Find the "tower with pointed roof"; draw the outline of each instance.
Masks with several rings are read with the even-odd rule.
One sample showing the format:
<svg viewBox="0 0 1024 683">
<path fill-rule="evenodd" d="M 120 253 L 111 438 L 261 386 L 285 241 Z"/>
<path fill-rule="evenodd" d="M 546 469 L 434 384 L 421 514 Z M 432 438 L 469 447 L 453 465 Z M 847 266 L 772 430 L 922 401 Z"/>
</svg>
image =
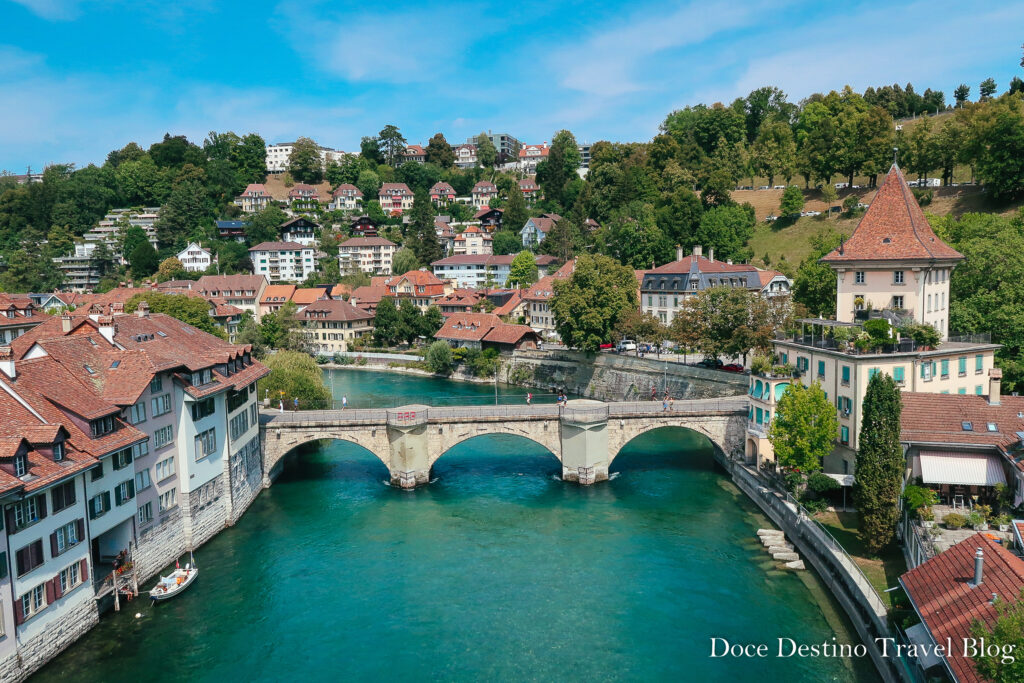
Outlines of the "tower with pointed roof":
<svg viewBox="0 0 1024 683">
<path fill-rule="evenodd" d="M 897 165 L 893 164 L 871 204 L 850 237 L 821 260 L 837 272 L 837 321 L 855 322 L 858 311 L 866 309 L 888 309 L 904 318 L 932 325 L 939 331 L 943 340 L 948 338 L 949 310 L 949 281 L 952 270 L 965 257 L 935 235 Z"/>
</svg>

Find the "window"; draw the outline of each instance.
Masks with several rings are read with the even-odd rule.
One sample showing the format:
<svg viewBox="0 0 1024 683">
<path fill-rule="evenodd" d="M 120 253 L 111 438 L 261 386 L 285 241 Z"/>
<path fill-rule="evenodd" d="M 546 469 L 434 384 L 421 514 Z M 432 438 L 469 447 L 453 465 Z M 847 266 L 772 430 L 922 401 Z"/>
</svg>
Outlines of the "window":
<svg viewBox="0 0 1024 683">
<path fill-rule="evenodd" d="M 254 425 L 258 424 L 258 407 L 256 403 L 252 403 L 250 407 L 250 422 Z"/>
<path fill-rule="evenodd" d="M 962 430 L 968 432 L 973 431 L 973 423 L 970 421 L 962 421 Z"/>
<path fill-rule="evenodd" d="M 119 506 L 134 498 L 135 492 L 135 485 L 133 479 L 129 479 L 117 485 L 114 490 L 115 496 L 115 504 Z"/>
<path fill-rule="evenodd" d="M 150 389 L 152 393 L 159 393 L 162 389 L 162 377 L 156 374 L 151 381 L 150 385 Z"/>
<path fill-rule="evenodd" d="M 152 399 L 152 413 L 154 417 L 170 412 L 171 408 L 170 394 L 163 394 Z"/>
<path fill-rule="evenodd" d="M 140 525 L 144 525 L 153 520 L 153 513 L 152 502 L 148 502 L 138 508 L 138 521 Z"/>
<path fill-rule="evenodd" d="M 930 381 L 932 376 L 931 373 L 931 363 L 926 361 L 921 363 L 920 370 L 921 368 L 921 376 L 922 380 L 926 381 Z"/>
<path fill-rule="evenodd" d="M 903 309 L 904 302 L 904 298 L 902 295 L 892 296 L 892 307 L 895 309 Z"/>
<path fill-rule="evenodd" d="M 855 271 L 855 284 L 865 284 L 865 271 Z"/>
<path fill-rule="evenodd" d="M 112 458 L 112 465 L 114 470 L 119 470 L 131 464 L 133 460 L 132 449 L 127 448 L 120 451 L 116 452 Z"/>
<path fill-rule="evenodd" d="M 195 438 L 195 459 L 199 460 L 215 452 L 216 450 L 216 436 L 215 429 L 211 428 L 199 434 Z"/>
<path fill-rule="evenodd" d="M 60 461 L 64 459 L 65 455 L 65 448 L 63 442 L 57 442 L 53 444 L 53 457 L 54 461 Z"/>
<path fill-rule="evenodd" d="M 27 454 L 21 453 L 15 457 L 14 464 L 16 476 L 21 477 L 27 474 L 28 470 Z"/>
<path fill-rule="evenodd" d="M 958 376 L 965 376 L 967 371 L 967 357 L 958 357 Z"/>
<path fill-rule="evenodd" d="M 65 594 L 82 583 L 82 579 L 80 569 L 80 563 L 76 562 L 60 572 L 59 577 L 60 590 L 61 595 Z"/>
<path fill-rule="evenodd" d="M 111 509 L 110 496 L 109 490 L 92 497 L 88 502 L 90 520 L 100 517 Z"/>
<path fill-rule="evenodd" d="M 131 451 L 132 449 L 133 457 L 136 459 L 146 456 L 149 452 L 149 447 L 148 442 L 140 442 L 140 443 L 133 445 Z"/>
<path fill-rule="evenodd" d="M 992 432 L 998 432 L 998 428 L 996 423 L 991 422 L 987 422 L 987 431 Z"/>
<path fill-rule="evenodd" d="M 91 481 L 95 482 L 100 479 L 104 476 L 104 469 L 103 462 L 101 461 L 90 470 L 91 474 Z"/>
<path fill-rule="evenodd" d="M 893 283 L 899 285 L 904 284 L 904 271 L 898 270 L 899 271 L 894 271 L 893 276 Z"/>
<path fill-rule="evenodd" d="M 8 526 L 11 527 L 13 532 L 19 531 L 33 524 L 46 516 L 45 503 L 45 496 L 40 495 L 27 498 L 14 504 L 8 508 L 10 515 L 8 518 Z"/>
<path fill-rule="evenodd" d="M 215 410 L 215 399 L 212 397 L 204 400 L 195 402 L 191 405 L 191 409 L 193 421 L 197 421 L 207 416 L 214 414 Z"/>
<path fill-rule="evenodd" d="M 962 387 L 958 389 L 958 394 L 961 395 L 965 395 L 967 392 L 966 388 L 964 387 Z"/>
<path fill-rule="evenodd" d="M 941 378 L 949 378 L 949 360 L 944 358 L 941 362 Z"/>
<path fill-rule="evenodd" d="M 21 622 L 33 616 L 40 611 L 46 606 L 44 584 L 40 584 L 28 592 L 22 595 L 20 599 L 21 607 Z"/>
<path fill-rule="evenodd" d="M 230 435 L 232 440 L 239 438 L 249 427 L 249 415 L 247 411 L 243 411 L 231 419 L 229 424 L 230 430 Z"/>
<path fill-rule="evenodd" d="M 898 366 L 893 369 L 893 378 L 897 384 L 903 384 L 905 381 L 905 371 L 903 366 Z"/>
<path fill-rule="evenodd" d="M 155 469 L 157 481 L 161 481 L 173 475 L 174 473 L 174 457 L 172 456 L 156 463 Z"/>
<path fill-rule="evenodd" d="M 825 361 L 819 359 L 818 364 L 818 378 L 824 378 L 825 374 Z"/>
<path fill-rule="evenodd" d="M 191 382 L 194 386 L 200 386 L 212 382 L 212 371 L 209 367 L 192 373 Z"/>
<path fill-rule="evenodd" d="M 22 576 L 43 564 L 43 544 L 41 539 L 38 539 L 16 551 L 16 570 L 18 576 Z"/>
<path fill-rule="evenodd" d="M 136 473 L 135 478 L 135 487 L 136 491 L 143 491 L 151 486 L 151 481 L 148 468 Z"/>
<path fill-rule="evenodd" d="M 70 481 L 61 485 L 54 487 L 51 493 L 52 503 L 52 509 L 54 513 L 64 509 L 76 502 L 76 490 L 74 481 Z"/>
<path fill-rule="evenodd" d="M 54 556 L 61 554 L 84 539 L 84 527 L 80 526 L 81 520 L 77 520 L 59 527 L 51 536 L 51 554 Z"/>
<path fill-rule="evenodd" d="M 109 416 L 91 421 L 91 432 L 94 437 L 100 436 L 114 431 L 115 425 L 113 416 Z"/>
<path fill-rule="evenodd" d="M 978 354 L 975 359 L 976 360 L 975 367 L 975 373 L 980 374 L 984 371 L 984 355 Z"/>
<path fill-rule="evenodd" d="M 840 440 L 843 445 L 849 445 L 849 427 L 845 426 L 841 426 L 841 431 Z"/>
<path fill-rule="evenodd" d="M 168 491 L 160 495 L 159 502 L 159 508 L 160 512 L 164 512 L 176 506 L 176 488 L 173 488 Z"/>
<path fill-rule="evenodd" d="M 880 372 L 878 368 L 870 368 L 868 372 L 868 377 L 869 381 L 876 375 Z"/>
<path fill-rule="evenodd" d="M 160 449 L 173 441 L 173 427 L 169 425 L 159 429 L 154 432 L 154 449 Z"/>
<path fill-rule="evenodd" d="M 842 366 L 841 371 L 841 380 L 843 385 L 849 385 L 850 381 L 850 366 Z"/>
<path fill-rule="evenodd" d="M 981 385 L 976 385 L 975 390 L 975 394 L 981 396 L 979 395 L 983 395 L 983 386 Z"/>
</svg>

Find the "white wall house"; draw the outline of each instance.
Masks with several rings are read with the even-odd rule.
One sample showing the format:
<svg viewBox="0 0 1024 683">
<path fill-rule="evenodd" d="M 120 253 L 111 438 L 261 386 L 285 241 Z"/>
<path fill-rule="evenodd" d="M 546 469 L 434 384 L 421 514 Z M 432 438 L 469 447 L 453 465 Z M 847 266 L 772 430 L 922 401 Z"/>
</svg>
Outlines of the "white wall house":
<svg viewBox="0 0 1024 683">
<path fill-rule="evenodd" d="M 204 248 L 199 244 L 195 242 L 190 242 L 185 249 L 177 254 L 177 258 L 182 264 L 185 270 L 189 272 L 203 272 L 208 269 L 215 259 L 210 250 Z"/>
<path fill-rule="evenodd" d="M 271 282 L 293 282 L 304 281 L 315 269 L 314 248 L 294 242 L 264 242 L 249 249 L 254 274 L 264 276 Z"/>
</svg>

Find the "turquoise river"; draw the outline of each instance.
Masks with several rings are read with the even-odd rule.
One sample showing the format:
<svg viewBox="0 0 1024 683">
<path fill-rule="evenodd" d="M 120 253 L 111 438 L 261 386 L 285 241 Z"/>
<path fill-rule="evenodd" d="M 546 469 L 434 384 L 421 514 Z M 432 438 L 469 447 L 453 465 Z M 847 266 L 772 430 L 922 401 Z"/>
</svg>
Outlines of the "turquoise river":
<svg viewBox="0 0 1024 683">
<path fill-rule="evenodd" d="M 520 437 L 479 436 L 452 449 L 437 462 L 430 485 L 410 492 L 388 487 L 386 468 L 369 453 L 342 441 L 303 449 L 290 459 L 276 483 L 259 496 L 241 520 L 195 552 L 203 573 L 189 593 L 156 607 L 141 599 L 114 613 L 32 678 L 32 682 L 55 681 L 506 681 L 868 681 L 876 679 L 869 660 L 785 658 L 747 659 L 710 658 L 710 637 L 774 644 L 779 636 L 806 643 L 850 642 L 849 628 L 812 573 L 779 572 L 753 537 L 765 520 L 713 464 L 708 444 L 688 431 L 663 428 L 632 441 L 614 462 L 612 480 L 587 488 L 559 481 L 560 463 L 546 450 Z M 494 402 L 495 387 L 362 370 L 327 372 L 337 398 L 345 394 L 352 408 L 406 403 L 459 404 Z M 523 389 L 498 386 L 501 402 L 523 402 Z"/>
</svg>

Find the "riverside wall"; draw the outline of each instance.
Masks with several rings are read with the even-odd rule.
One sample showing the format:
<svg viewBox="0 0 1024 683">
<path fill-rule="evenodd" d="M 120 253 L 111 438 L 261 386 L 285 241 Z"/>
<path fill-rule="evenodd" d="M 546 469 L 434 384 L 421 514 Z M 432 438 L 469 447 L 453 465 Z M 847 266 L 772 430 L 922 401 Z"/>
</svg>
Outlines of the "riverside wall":
<svg viewBox="0 0 1024 683">
<path fill-rule="evenodd" d="M 744 375 L 686 365 L 678 362 L 611 354 L 586 354 L 581 352 L 556 350 L 558 351 L 515 351 L 510 362 L 503 363 L 499 379 L 508 383 L 535 388 L 541 391 L 562 390 L 588 398 L 605 401 L 649 400 L 651 387 L 655 387 L 660 397 L 666 388 L 675 399 L 716 398 L 746 393 L 749 379 Z"/>
</svg>

